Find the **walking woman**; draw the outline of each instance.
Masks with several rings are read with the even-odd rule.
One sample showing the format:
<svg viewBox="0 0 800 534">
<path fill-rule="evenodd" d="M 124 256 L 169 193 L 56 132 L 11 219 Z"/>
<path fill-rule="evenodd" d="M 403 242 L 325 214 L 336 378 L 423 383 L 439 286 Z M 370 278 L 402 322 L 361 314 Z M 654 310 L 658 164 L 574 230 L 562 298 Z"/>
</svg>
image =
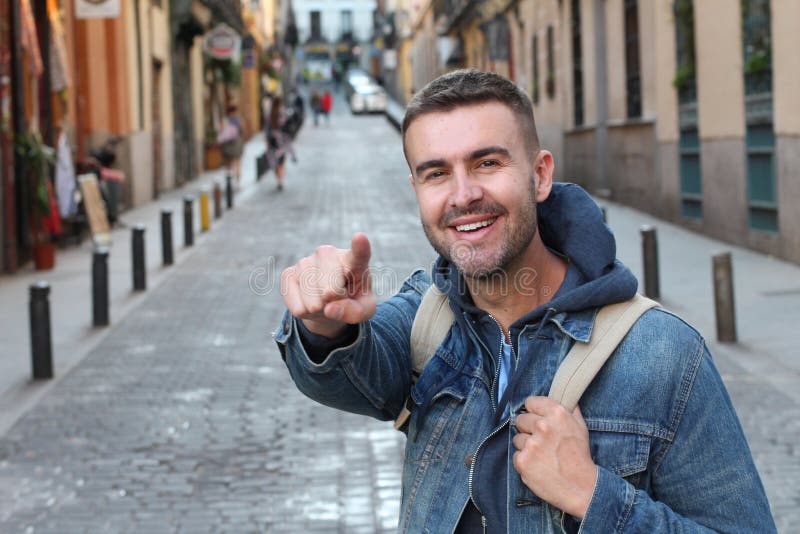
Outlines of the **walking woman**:
<svg viewBox="0 0 800 534">
<path fill-rule="evenodd" d="M 284 131 L 285 117 L 283 102 L 281 97 L 275 97 L 271 106 L 269 122 L 269 129 L 267 134 L 268 154 L 270 168 L 275 170 L 277 182 L 277 188 L 279 191 L 283 189 L 283 185 L 285 168 L 285 162 L 287 151 L 295 158 L 291 137 Z"/>
<path fill-rule="evenodd" d="M 217 141 L 220 146 L 222 154 L 225 160 L 225 166 L 233 178 L 236 190 L 240 189 L 240 161 L 243 151 L 243 130 L 242 121 L 237 112 L 237 106 L 234 104 L 229 104 L 226 109 L 227 113 L 222 122 L 222 127 L 218 136 Z"/>
</svg>

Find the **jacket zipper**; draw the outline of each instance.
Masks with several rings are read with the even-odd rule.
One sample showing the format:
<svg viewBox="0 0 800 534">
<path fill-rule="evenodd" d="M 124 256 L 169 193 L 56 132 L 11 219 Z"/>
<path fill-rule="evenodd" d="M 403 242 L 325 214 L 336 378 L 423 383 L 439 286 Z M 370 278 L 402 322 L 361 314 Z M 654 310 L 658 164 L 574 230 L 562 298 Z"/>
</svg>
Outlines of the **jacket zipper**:
<svg viewBox="0 0 800 534">
<path fill-rule="evenodd" d="M 504 421 L 501 425 L 496 428 L 487 436 L 483 439 L 476 449 L 470 466 L 469 481 L 468 480 L 469 488 L 469 497 L 475 505 L 481 515 L 482 524 L 484 528 L 484 533 L 486 530 L 486 521 L 485 517 L 475 501 L 473 497 L 473 485 L 474 471 L 480 449 L 486 442 L 506 426 L 509 421 Z"/>
<path fill-rule="evenodd" d="M 497 405 L 498 399 L 495 398 L 495 389 L 499 376 L 500 365 L 499 364 L 502 353 L 502 343 L 500 346 L 497 363 L 495 366 L 495 371 L 492 383 L 490 389 L 490 399 L 494 413 L 498 409 Z M 475 331 L 471 324 L 471 322 L 467 319 L 468 326 L 479 343 L 487 353 L 491 354 L 492 353 Z M 500 328 L 501 334 L 503 336 L 503 332 L 502 328 L 495 318 L 488 314 Z"/>
<path fill-rule="evenodd" d="M 499 396 L 499 374 L 501 365 L 503 349 L 503 343 L 505 340 L 505 333 L 502 326 L 493 315 L 486 313 L 496 324 L 500 330 L 501 334 L 501 339 L 498 351 L 498 355 L 495 376 L 490 397 L 493 403 L 494 411 L 497 412 L 500 408 L 498 405 L 500 399 Z M 511 362 L 516 368 L 517 360 L 516 353 L 512 342 L 510 342 L 512 359 Z M 512 368 L 506 371 L 509 377 L 512 372 Z M 509 332 L 509 341 L 511 337 L 510 330 Z M 509 406 L 509 415 L 511 414 L 511 410 Z"/>
</svg>

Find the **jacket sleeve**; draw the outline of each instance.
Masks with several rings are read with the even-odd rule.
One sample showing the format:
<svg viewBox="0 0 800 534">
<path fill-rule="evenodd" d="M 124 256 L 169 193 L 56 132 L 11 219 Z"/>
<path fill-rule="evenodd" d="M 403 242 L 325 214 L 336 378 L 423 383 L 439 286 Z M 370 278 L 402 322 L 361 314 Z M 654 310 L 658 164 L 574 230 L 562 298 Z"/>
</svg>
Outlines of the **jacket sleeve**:
<svg viewBox="0 0 800 534">
<path fill-rule="evenodd" d="M 724 385 L 703 342 L 692 376 L 684 377 L 681 387 L 691 388 L 673 436 L 653 451 L 651 495 L 635 486 L 600 466 L 592 500 L 579 529 L 579 533 L 638 532 L 776 532 L 766 495 L 755 466 L 744 434 Z"/>
<path fill-rule="evenodd" d="M 415 272 L 406 280 L 398 293 L 378 306 L 375 316 L 367 322 L 358 325 L 358 334 L 350 345 L 334 349 L 319 364 L 310 358 L 298 331 L 298 320 L 286 312 L 274 336 L 292 378 L 299 390 L 308 397 L 327 406 L 384 420 L 394 419 L 400 411 L 411 388 L 410 334 L 415 314 L 421 300 L 421 296 L 430 284 L 430 278 L 421 270 Z"/>
</svg>

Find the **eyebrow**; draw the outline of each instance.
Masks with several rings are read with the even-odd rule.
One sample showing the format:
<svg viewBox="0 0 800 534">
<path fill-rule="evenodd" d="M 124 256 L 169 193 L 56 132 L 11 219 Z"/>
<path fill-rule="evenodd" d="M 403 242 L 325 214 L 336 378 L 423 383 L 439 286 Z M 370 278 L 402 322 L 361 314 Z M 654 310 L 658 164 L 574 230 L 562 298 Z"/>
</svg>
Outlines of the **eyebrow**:
<svg viewBox="0 0 800 534">
<path fill-rule="evenodd" d="M 510 152 L 505 148 L 500 146 L 491 146 L 476 150 L 469 154 L 467 160 L 472 161 L 489 155 L 496 154 L 510 158 L 511 156 Z M 416 174 L 420 174 L 426 170 L 432 168 L 446 166 L 447 164 L 446 160 L 442 159 L 431 159 L 423 162 L 416 166 L 415 171 Z"/>
<path fill-rule="evenodd" d="M 418 175 L 430 168 L 437 167 L 441 167 L 446 165 L 446 161 L 442 159 L 436 159 L 432 160 L 428 160 L 423 162 L 416 166 L 415 173 Z"/>
</svg>

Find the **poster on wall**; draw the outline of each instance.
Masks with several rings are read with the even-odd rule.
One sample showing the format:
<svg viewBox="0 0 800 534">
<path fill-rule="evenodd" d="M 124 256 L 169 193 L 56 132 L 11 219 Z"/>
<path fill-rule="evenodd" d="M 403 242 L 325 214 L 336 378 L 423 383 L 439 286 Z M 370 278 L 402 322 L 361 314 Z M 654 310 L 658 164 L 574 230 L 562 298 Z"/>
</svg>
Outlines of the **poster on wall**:
<svg viewBox="0 0 800 534">
<path fill-rule="evenodd" d="M 88 218 L 90 229 L 94 243 L 98 245 L 110 245 L 110 231 L 107 214 L 102 198 L 96 176 L 91 173 L 78 175 L 78 180 L 85 208 Z"/>
<path fill-rule="evenodd" d="M 116 18 L 120 16 L 120 11 L 121 0 L 75 0 L 75 16 L 79 19 L 104 18 Z"/>
</svg>

